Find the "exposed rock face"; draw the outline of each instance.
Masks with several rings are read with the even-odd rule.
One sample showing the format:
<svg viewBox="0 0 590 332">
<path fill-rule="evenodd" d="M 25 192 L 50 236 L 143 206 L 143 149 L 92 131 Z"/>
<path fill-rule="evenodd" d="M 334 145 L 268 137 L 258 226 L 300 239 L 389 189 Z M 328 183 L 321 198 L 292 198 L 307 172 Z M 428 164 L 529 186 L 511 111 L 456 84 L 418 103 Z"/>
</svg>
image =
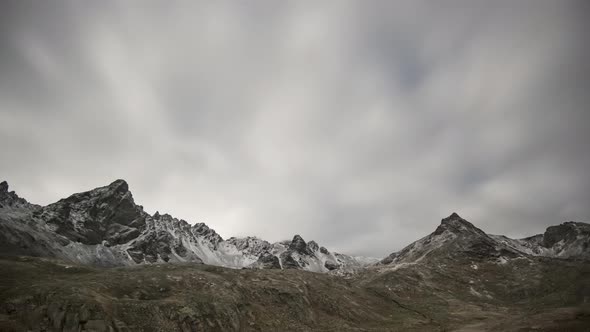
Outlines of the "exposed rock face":
<svg viewBox="0 0 590 332">
<path fill-rule="evenodd" d="M 134 202 L 126 181 L 118 180 L 108 186 L 85 192 L 72 195 L 44 208 L 40 218 L 44 220 L 49 224 L 55 226 L 55 232 L 67 238 L 72 241 L 90 245 L 101 244 L 104 240 L 109 245 L 123 244 L 138 237 L 145 228 L 148 215 L 138 206 Z"/>
<path fill-rule="evenodd" d="M 271 244 L 268 242 L 255 237 L 248 236 L 250 237 L 240 238 L 232 237 L 225 241 L 228 243 L 233 244 L 236 248 L 238 250 L 245 254 L 257 256 L 260 256 L 265 253 L 269 252 L 271 248 Z"/>
<path fill-rule="evenodd" d="M 260 257 L 257 262 L 257 267 L 265 269 L 280 269 L 282 268 L 278 257 L 268 252 L 264 252 Z"/>
<path fill-rule="evenodd" d="M 300 235 L 295 235 L 290 245 L 289 246 L 289 250 L 294 251 L 300 254 L 305 255 L 311 255 L 312 253 L 305 242 Z"/>
<path fill-rule="evenodd" d="M 167 232 L 160 230 L 148 233 L 143 237 L 137 241 L 133 242 L 127 251 L 127 252 L 136 263 L 141 263 L 143 262 L 156 263 L 160 257 L 163 261 L 168 262 L 172 253 L 171 245 L 173 245 L 173 237 Z"/>
<path fill-rule="evenodd" d="M 570 221 L 560 225 L 548 227 L 546 231 L 543 236 L 543 241 L 542 245 L 547 248 L 555 247 L 559 243 L 561 242 L 565 244 L 575 242 L 579 239 L 584 240 L 585 245 L 588 246 L 588 241 L 590 237 L 590 225 L 581 223 L 572 222 Z"/>
<path fill-rule="evenodd" d="M 209 228 L 206 224 L 202 223 L 196 223 L 192 228 L 192 233 L 199 237 L 203 238 L 213 246 L 212 249 L 217 249 L 218 244 L 223 240 L 220 235 L 216 233 L 213 229 Z"/>
<path fill-rule="evenodd" d="M 334 267 L 344 264 L 329 265 L 330 269 L 325 267 L 326 256 L 334 256 L 326 250 L 318 252 L 318 244 L 312 241 L 308 244 L 298 235 L 289 243 L 271 243 L 254 237 L 224 239 L 204 223 L 197 223 L 191 226 L 188 222 L 157 212 L 152 216 L 146 213 L 140 205 L 135 204 L 127 183 L 123 180 L 117 180 L 107 186 L 76 194 L 44 207 L 31 204 L 14 193 L 8 191 L 8 183 L 0 182 L 0 248 L 1 252 L 38 256 L 55 257 L 79 263 L 105 266 L 144 264 L 170 262 L 190 262 L 238 268 L 284 268 L 305 269 L 316 272 L 327 272 Z M 349 261 L 347 265 L 361 266 L 349 256 L 340 255 Z"/>
<path fill-rule="evenodd" d="M 305 260 L 299 260 L 296 256 L 286 253 L 282 255 L 281 255 L 280 259 L 282 262 L 282 267 L 285 269 L 297 269 L 304 268 L 308 265 Z"/>
<path fill-rule="evenodd" d="M 307 246 L 311 252 L 315 252 L 319 250 L 319 245 L 313 240 L 309 242 L 308 241 Z"/>
<path fill-rule="evenodd" d="M 325 268 L 326 268 L 331 271 L 339 268 L 339 265 L 333 262 L 327 261 L 324 264 Z"/>
</svg>

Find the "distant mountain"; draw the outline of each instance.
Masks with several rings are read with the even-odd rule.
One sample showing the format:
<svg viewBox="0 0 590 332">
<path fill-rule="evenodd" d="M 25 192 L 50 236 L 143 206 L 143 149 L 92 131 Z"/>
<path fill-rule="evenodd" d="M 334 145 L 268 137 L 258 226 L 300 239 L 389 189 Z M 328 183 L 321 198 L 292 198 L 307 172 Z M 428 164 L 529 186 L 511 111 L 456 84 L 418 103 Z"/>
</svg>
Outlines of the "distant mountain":
<svg viewBox="0 0 590 332">
<path fill-rule="evenodd" d="M 423 260 L 440 260 L 444 258 L 454 259 L 463 258 L 484 259 L 500 262 L 530 256 L 538 256 L 558 258 L 579 258 L 586 259 L 590 258 L 590 224 L 569 222 L 556 226 L 548 227 L 546 233 L 522 239 L 515 240 L 504 236 L 487 234 L 455 213 L 443 219 L 441 223 L 434 232 L 423 238 L 410 244 L 398 252 L 393 253 L 380 261 L 378 265 L 388 265 L 392 266 L 417 263 Z"/>
<path fill-rule="evenodd" d="M 125 180 L 117 180 L 109 185 L 73 195 L 46 206 L 40 206 L 29 203 L 14 192 L 9 192 L 7 182 L 0 183 L 0 249 L 4 253 L 60 258 L 71 262 L 101 266 L 112 266 L 146 264 L 162 262 L 191 262 L 235 268 L 298 269 L 316 272 L 348 273 L 376 261 L 332 252 L 313 241 L 307 243 L 297 234 L 292 241 L 272 243 L 253 237 L 223 239 L 220 235 L 203 223 L 190 224 L 166 214 L 156 213 L 152 216 L 145 212 L 142 206 L 136 205 Z"/>
<path fill-rule="evenodd" d="M 522 239 L 515 240 L 499 235 L 489 235 L 494 239 L 511 247 L 519 251 L 530 255 L 537 256 L 564 258 L 585 258 L 590 259 L 590 224 L 570 221 L 554 226 L 548 227 L 544 234 L 540 234 Z"/>
<path fill-rule="evenodd" d="M 528 256 L 537 256 L 563 258 L 590 258 L 590 225 L 577 222 L 569 222 L 556 226 L 549 227 L 545 233 L 522 239 L 511 239 L 504 236 L 487 234 L 455 213 L 444 219 L 433 233 L 380 260 L 346 255 L 332 252 L 313 241 L 306 242 L 301 236 L 295 235 L 292 240 L 273 243 L 254 237 L 224 239 L 204 223 L 189 224 L 187 221 L 157 212 L 153 215 L 146 213 L 141 206 L 135 203 L 127 183 L 123 180 L 117 180 L 109 185 L 73 195 L 46 206 L 33 205 L 9 190 L 6 182 L 0 183 L 0 250 L 4 253 L 58 258 L 77 263 L 101 266 L 119 266 L 165 262 L 174 263 L 190 262 L 236 268 L 281 269 L 295 269 L 336 274 L 347 274 L 377 263 L 377 266 L 412 264 L 435 257 L 471 257 L 502 261 Z"/>
</svg>

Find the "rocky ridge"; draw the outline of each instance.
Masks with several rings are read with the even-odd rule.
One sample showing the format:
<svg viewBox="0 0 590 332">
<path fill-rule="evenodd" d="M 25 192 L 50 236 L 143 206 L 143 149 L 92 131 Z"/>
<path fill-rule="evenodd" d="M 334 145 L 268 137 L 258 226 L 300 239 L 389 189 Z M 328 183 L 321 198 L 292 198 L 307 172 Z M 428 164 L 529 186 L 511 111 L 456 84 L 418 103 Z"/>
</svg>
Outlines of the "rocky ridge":
<svg viewBox="0 0 590 332">
<path fill-rule="evenodd" d="M 5 181 L 0 184 L 0 236 L 3 252 L 26 255 L 60 258 L 71 262 L 101 266 L 113 266 L 160 263 L 167 262 L 174 263 L 191 262 L 235 268 L 298 269 L 319 272 L 345 273 L 353 271 L 374 261 L 331 252 L 312 241 L 306 243 L 298 234 L 290 241 L 272 243 L 253 237 L 224 239 L 204 223 L 189 224 L 187 221 L 157 212 L 153 215 L 146 213 L 141 205 L 135 203 L 127 183 L 123 180 L 117 180 L 107 186 L 76 194 L 44 207 L 28 203 L 14 192 L 8 192 L 8 185 Z"/>
</svg>

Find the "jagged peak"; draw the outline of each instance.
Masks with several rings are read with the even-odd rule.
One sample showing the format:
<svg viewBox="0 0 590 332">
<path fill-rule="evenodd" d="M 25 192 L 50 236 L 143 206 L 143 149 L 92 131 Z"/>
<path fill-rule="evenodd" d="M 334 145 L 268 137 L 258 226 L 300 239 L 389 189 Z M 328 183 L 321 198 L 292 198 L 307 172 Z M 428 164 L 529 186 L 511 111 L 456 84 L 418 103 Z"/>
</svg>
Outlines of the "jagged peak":
<svg viewBox="0 0 590 332">
<path fill-rule="evenodd" d="M 434 233 L 436 235 L 442 234 L 443 232 L 448 231 L 455 233 L 459 233 L 470 232 L 480 233 L 485 235 L 485 233 L 466 220 L 459 216 L 457 213 L 453 212 L 450 216 L 441 220 L 441 224 L 437 228 Z"/>
<path fill-rule="evenodd" d="M 452 214 L 447 217 L 442 219 L 441 222 L 444 223 L 465 221 L 466 220 L 461 217 L 455 212 L 452 213 Z"/>
<path fill-rule="evenodd" d="M 293 238 L 290 244 L 289 245 L 289 250 L 292 250 L 298 252 L 302 254 L 312 254 L 312 252 L 309 248 L 307 243 L 303 239 L 300 235 L 296 234 Z"/>
<path fill-rule="evenodd" d="M 4 181 L 0 182 L 0 192 L 7 193 L 8 191 L 9 186 L 7 182 L 8 181 Z"/>
<path fill-rule="evenodd" d="M 290 242 L 288 240 L 284 242 L 288 242 L 289 247 L 294 248 L 294 247 L 303 246 L 307 246 L 307 244 L 305 240 L 298 234 L 295 234 Z"/>
<path fill-rule="evenodd" d="M 213 229 L 209 227 L 209 226 L 202 222 L 198 223 L 195 223 L 192 227 L 193 232 L 196 234 L 210 238 L 210 240 L 216 244 L 224 240 L 223 239 L 214 229 Z"/>
<path fill-rule="evenodd" d="M 296 234 L 293 238 L 291 242 L 291 244 L 298 244 L 302 243 L 305 247 L 307 244 L 306 242 L 300 235 Z"/>
<path fill-rule="evenodd" d="M 195 227 L 183 219 L 178 219 L 167 213 L 160 214 L 158 211 L 151 216 L 152 219 L 157 222 L 163 224 L 169 224 L 178 226 L 184 228 L 188 228 Z"/>
<path fill-rule="evenodd" d="M 448 217 L 451 218 L 462 218 L 455 212 L 454 212 Z"/>
<path fill-rule="evenodd" d="M 129 191 L 129 187 L 127 182 L 125 180 L 121 179 L 117 179 L 107 186 L 110 188 L 118 192 L 125 193 Z"/>
<path fill-rule="evenodd" d="M 202 222 L 197 222 L 199 223 L 195 223 L 192 227 L 196 229 L 198 229 L 209 230 L 210 228 L 206 224 Z"/>
<path fill-rule="evenodd" d="M 458 215 L 457 213 L 453 212 L 450 216 L 441 220 L 441 225 L 461 225 L 469 227 L 475 227 L 474 225 L 469 222 Z"/>
<path fill-rule="evenodd" d="M 312 240 L 307 243 L 308 248 L 313 251 L 315 251 L 319 250 L 319 246 L 316 241 Z"/>
<path fill-rule="evenodd" d="M 0 184 L 0 207 L 11 206 L 17 206 L 25 204 L 30 204 L 26 200 L 20 197 L 13 191 L 8 191 L 9 187 L 7 181 L 2 181 Z"/>
<path fill-rule="evenodd" d="M 142 211 L 143 207 L 135 204 L 132 194 L 129 190 L 127 182 L 120 179 L 114 181 L 108 185 L 96 188 L 86 191 L 73 194 L 66 198 L 61 199 L 55 204 L 59 204 L 64 202 L 71 203 L 76 203 L 97 198 L 101 200 L 106 199 L 111 199 L 118 200 L 122 199 L 126 201 L 131 205 L 135 206 Z"/>
</svg>

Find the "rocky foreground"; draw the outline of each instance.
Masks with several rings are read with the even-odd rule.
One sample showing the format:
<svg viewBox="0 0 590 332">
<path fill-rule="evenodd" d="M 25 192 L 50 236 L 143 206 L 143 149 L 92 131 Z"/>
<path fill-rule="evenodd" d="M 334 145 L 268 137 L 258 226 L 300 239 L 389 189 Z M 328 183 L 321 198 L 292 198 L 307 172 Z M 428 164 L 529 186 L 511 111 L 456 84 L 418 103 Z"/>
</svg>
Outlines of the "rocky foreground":
<svg viewBox="0 0 590 332">
<path fill-rule="evenodd" d="M 297 236 L 293 240 L 272 244 L 253 237 L 223 239 L 205 224 L 192 225 L 167 215 L 149 215 L 134 203 L 125 181 L 116 181 L 110 185 L 75 195 L 44 207 L 32 204 L 9 191 L 6 183 L 0 183 L 0 331 L 590 331 L 590 224 L 570 222 L 548 228 L 545 233 L 522 239 L 487 234 L 455 213 L 443 220 L 433 233 L 378 261 L 337 254 Z"/>
<path fill-rule="evenodd" d="M 590 263 L 537 259 L 518 259 L 501 265 L 482 259 L 459 262 L 448 260 L 419 263 L 401 268 L 373 268 L 348 279 L 342 277 L 296 270 L 239 270 L 196 264 L 163 264 L 113 268 L 97 268 L 67 264 L 47 259 L 15 256 L 0 259 L 0 331 L 301 331 L 587 331 L 590 327 Z"/>
</svg>

